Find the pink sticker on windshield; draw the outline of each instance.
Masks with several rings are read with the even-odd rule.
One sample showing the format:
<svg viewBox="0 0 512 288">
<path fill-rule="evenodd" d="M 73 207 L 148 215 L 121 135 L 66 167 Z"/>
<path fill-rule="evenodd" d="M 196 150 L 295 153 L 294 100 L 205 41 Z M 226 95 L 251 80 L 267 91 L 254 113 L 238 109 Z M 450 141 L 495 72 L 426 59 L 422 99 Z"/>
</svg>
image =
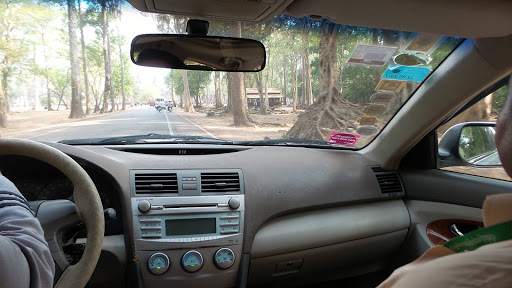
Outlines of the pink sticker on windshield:
<svg viewBox="0 0 512 288">
<path fill-rule="evenodd" d="M 361 135 L 344 133 L 333 132 L 328 141 L 330 143 L 345 145 L 350 146 L 354 146 L 355 144 L 358 140 L 360 136 Z"/>
</svg>

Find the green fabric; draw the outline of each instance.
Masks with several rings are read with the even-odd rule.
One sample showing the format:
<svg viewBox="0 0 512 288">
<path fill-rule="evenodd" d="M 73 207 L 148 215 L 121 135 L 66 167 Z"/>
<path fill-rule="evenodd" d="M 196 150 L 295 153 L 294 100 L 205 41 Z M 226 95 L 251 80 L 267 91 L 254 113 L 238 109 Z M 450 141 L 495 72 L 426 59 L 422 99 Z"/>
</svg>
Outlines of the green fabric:
<svg viewBox="0 0 512 288">
<path fill-rule="evenodd" d="M 457 237 L 450 240 L 446 242 L 443 246 L 447 247 L 457 253 L 467 251 L 474 250 L 482 246 L 489 244 L 495 243 L 512 239 L 512 221 L 511 221 L 475 230 L 462 236 Z"/>
</svg>

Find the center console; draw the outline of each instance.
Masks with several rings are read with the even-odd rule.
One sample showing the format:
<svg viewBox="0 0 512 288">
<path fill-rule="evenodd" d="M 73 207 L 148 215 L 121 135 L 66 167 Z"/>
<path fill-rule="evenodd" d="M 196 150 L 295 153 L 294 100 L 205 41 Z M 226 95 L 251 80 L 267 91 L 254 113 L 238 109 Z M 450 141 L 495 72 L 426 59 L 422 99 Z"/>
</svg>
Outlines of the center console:
<svg viewBox="0 0 512 288">
<path fill-rule="evenodd" d="M 240 170 L 135 170 L 131 172 L 132 186 L 132 210 L 136 248 L 145 287 L 236 287 L 236 280 L 242 251 L 244 214 L 243 175 Z"/>
</svg>

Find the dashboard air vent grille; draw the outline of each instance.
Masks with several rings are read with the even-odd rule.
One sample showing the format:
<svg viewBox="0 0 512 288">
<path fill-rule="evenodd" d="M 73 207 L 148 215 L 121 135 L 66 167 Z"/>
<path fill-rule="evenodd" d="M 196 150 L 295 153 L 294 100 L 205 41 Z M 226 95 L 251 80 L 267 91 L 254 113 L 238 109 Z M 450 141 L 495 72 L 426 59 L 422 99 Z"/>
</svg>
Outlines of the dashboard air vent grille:
<svg viewBox="0 0 512 288">
<path fill-rule="evenodd" d="M 138 194 L 166 193 L 178 193 L 178 188 L 177 173 L 141 173 L 139 174 L 135 174 L 135 193 Z"/>
<path fill-rule="evenodd" d="M 201 193 L 221 193 L 240 192 L 240 178 L 238 173 L 201 173 Z"/>
<path fill-rule="evenodd" d="M 380 188 L 382 194 L 386 194 L 395 193 L 400 194 L 404 193 L 402 184 L 397 173 L 395 172 L 384 169 L 381 167 L 371 167 L 376 177 L 379 184 Z"/>
</svg>

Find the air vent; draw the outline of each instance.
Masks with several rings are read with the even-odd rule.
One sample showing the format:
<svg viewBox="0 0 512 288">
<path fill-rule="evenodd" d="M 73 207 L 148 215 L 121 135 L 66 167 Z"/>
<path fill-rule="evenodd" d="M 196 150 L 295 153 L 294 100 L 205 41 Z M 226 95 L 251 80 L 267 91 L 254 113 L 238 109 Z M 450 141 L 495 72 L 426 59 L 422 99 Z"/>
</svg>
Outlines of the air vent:
<svg viewBox="0 0 512 288">
<path fill-rule="evenodd" d="M 240 179 L 238 173 L 201 173 L 201 193 L 231 193 L 236 192 L 236 193 L 240 192 Z"/>
<path fill-rule="evenodd" d="M 395 172 L 384 169 L 381 167 L 371 167 L 376 177 L 380 187 L 381 193 L 385 195 L 395 194 L 396 195 L 404 193 L 403 189 L 402 184 L 397 173 Z"/>
<path fill-rule="evenodd" d="M 135 175 L 135 193 L 138 194 L 168 193 L 178 193 L 178 188 L 177 177 L 176 173 L 140 173 Z"/>
</svg>

